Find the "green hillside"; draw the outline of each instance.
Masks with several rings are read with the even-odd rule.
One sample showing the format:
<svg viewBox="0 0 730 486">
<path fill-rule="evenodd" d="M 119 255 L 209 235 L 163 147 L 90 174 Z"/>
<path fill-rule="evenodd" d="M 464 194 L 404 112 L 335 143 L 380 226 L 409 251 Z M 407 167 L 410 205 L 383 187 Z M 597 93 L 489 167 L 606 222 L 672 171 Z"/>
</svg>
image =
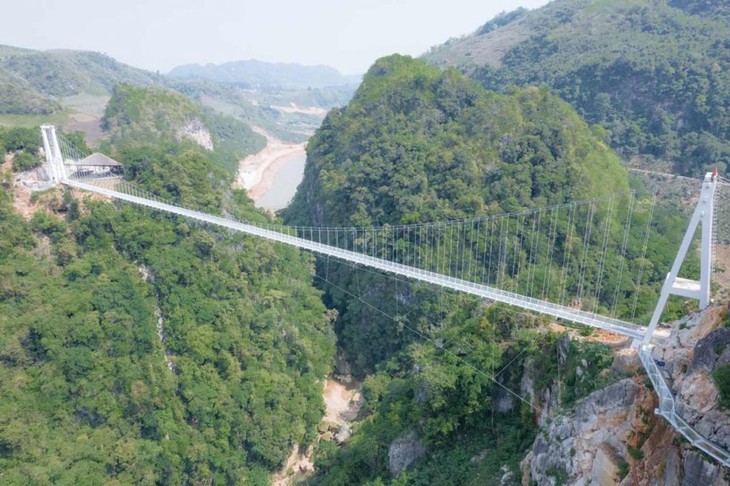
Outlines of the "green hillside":
<svg viewBox="0 0 730 486">
<path fill-rule="evenodd" d="M 265 146 L 265 138 L 253 132 L 248 125 L 235 118 L 218 113 L 210 109 L 204 109 L 180 93 L 160 87 L 139 87 L 128 84 L 119 84 L 114 88 L 112 96 L 107 105 L 102 125 L 112 144 L 118 147 L 136 146 L 157 143 L 184 142 L 203 145 L 210 151 L 213 162 L 230 173 L 235 173 L 238 161 L 247 155 L 258 151 Z"/>
<path fill-rule="evenodd" d="M 122 82 L 140 85 L 161 84 L 162 78 L 158 75 L 120 63 L 108 56 L 96 52 L 61 50 L 38 51 L 7 46 L 0 46 L 0 114 L 49 114 L 61 108 L 59 102 L 61 98 L 82 93 L 95 95 L 110 94 L 115 85 Z"/>
<path fill-rule="evenodd" d="M 11 184 L 0 185 L 0 392 L 5 398 L 0 406 L 0 483 L 12 484 L 270 484 L 270 473 L 280 467 L 296 444 L 305 446 L 313 441 L 323 411 L 321 379 L 328 373 L 335 349 L 331 323 L 318 291 L 311 287 L 312 259 L 297 251 L 243 235 L 235 235 L 132 206 L 88 199 L 55 189 L 33 195 L 40 205 L 30 222 L 13 212 Z M 215 168 L 209 151 L 193 145 L 149 137 L 150 144 L 112 146 L 115 157 L 126 165 L 128 178 L 166 198 L 214 213 L 226 212 L 244 220 L 266 221 L 242 191 L 230 191 L 231 176 Z M 1 132 L 2 146 L 17 157 L 38 147 L 24 143 L 25 130 Z M 188 106 L 173 95 L 180 111 Z M 12 180 L 12 174 L 1 174 L 0 181 Z"/>
<path fill-rule="evenodd" d="M 282 212 L 287 223 L 300 225 L 362 227 L 451 220 L 508 213 L 627 191 L 629 187 L 628 175 L 619 160 L 598 137 L 603 131 L 589 128 L 569 105 L 539 88 L 514 89 L 508 94 L 490 93 L 454 70 L 441 71 L 420 61 L 396 55 L 379 60 L 369 71 L 349 106 L 331 112 L 310 142 L 304 178 L 290 206 Z M 392 323 L 367 309 L 347 295 L 331 289 L 329 294 L 340 311 L 339 329 L 340 344 L 348 353 L 359 374 L 374 371 L 376 364 L 415 337 L 403 330 L 394 333 Z M 385 313 L 397 314 L 397 303 L 387 297 L 398 293 L 393 282 L 385 283 L 376 275 L 356 275 L 344 268 L 338 269 L 340 286 L 356 295 L 363 286 L 377 293 Z M 675 216 L 662 213 L 665 235 L 653 234 L 658 247 L 649 281 L 661 282 L 673 255 L 681 226 Z M 433 297 L 425 290 L 409 296 L 413 319 L 429 319 L 426 302 Z M 643 288 L 637 318 L 645 317 L 656 294 Z M 629 286 L 622 295 L 621 313 L 632 313 L 631 306 L 637 289 Z M 618 270 L 618 253 L 621 243 L 618 238 L 610 242 L 612 273 Z M 628 271 L 635 272 L 643 260 L 635 253 L 628 263 Z M 648 216 L 648 200 L 635 214 L 644 221 Z M 641 241 L 643 224 L 637 224 L 631 241 Z M 558 262 L 558 266 L 580 267 L 569 260 Z M 530 229 L 524 229 L 523 241 L 531 241 Z M 414 245 L 412 241 L 399 241 L 392 245 Z M 590 270 L 596 281 L 598 266 Z M 472 258 L 478 261 L 482 255 L 474 254 Z"/>
<path fill-rule="evenodd" d="M 730 163 L 730 114 L 726 107 L 730 94 L 730 28 L 727 3 L 706 1 L 592 0 L 556 0 L 539 9 L 505 14 L 487 23 L 474 34 L 434 48 L 424 58 L 438 66 L 455 66 L 489 88 L 503 91 L 512 85 L 544 84 L 570 104 L 591 124 L 600 124 L 609 131 L 611 146 L 625 158 L 638 156 L 649 161 L 656 158 L 670 162 L 677 173 L 697 175 L 717 164 L 723 171 Z"/>
<path fill-rule="evenodd" d="M 441 71 L 419 60 L 395 55 L 375 62 L 348 107 L 331 112 L 309 144 L 305 176 L 291 205 L 283 214 L 287 223 L 322 226 L 375 226 L 458 219 L 536 208 L 628 190 L 629 179 L 619 160 L 602 141 L 602 129 L 588 127 L 572 108 L 544 88 L 514 88 L 503 94 L 488 91 L 454 70 Z M 316 458 L 319 474 L 312 484 L 498 484 L 506 469 L 519 478 L 518 464 L 537 431 L 531 409 L 515 400 L 502 407 L 505 391 L 490 379 L 490 370 L 507 369 L 499 383 L 513 390 L 518 390 L 527 366 L 538 384 L 533 396 L 539 396 L 554 381 L 557 337 L 545 329 L 545 320 L 500 306 L 486 306 L 478 299 L 321 258 L 317 268 L 328 303 L 338 309 L 337 336 L 355 373 L 367 377 L 364 384 L 365 412 L 349 445 L 339 449 L 331 442 L 321 441 Z M 611 351 L 603 344 L 568 343 L 568 360 L 590 362 L 590 380 L 567 376 L 562 406 L 570 407 L 579 398 L 617 378 L 609 368 Z M 661 283 L 683 228 L 676 214 L 659 207 L 653 214 L 662 230 L 651 235 L 657 246 L 648 280 Z M 409 436 L 428 451 L 416 466 L 394 478 L 388 469 L 393 442 Z M 629 236 L 634 243 L 641 241 L 651 205 L 642 194 L 634 212 L 640 222 Z M 640 290 L 638 314 L 644 317 L 656 300 L 655 287 Z M 616 279 L 619 240 L 608 242 L 609 279 Z M 619 314 L 631 314 L 630 304 L 638 290 L 631 284 L 623 289 Z M 393 240 L 392 247 L 417 252 L 424 241 Z M 640 255 L 631 255 L 626 263 L 633 273 L 643 263 Z M 574 222 L 561 221 L 559 241 L 567 241 L 564 233 Z M 477 261 L 485 247 L 472 257 L 470 245 L 465 242 L 463 253 Z M 573 233 L 580 246 L 587 237 L 577 227 Z M 531 241 L 532 233 L 523 226 L 521 241 Z M 569 255 L 558 266 L 576 268 Z M 550 271 L 544 263 L 533 263 L 536 272 Z"/>
<path fill-rule="evenodd" d="M 407 57 L 393 56 L 379 60 L 370 70 L 347 108 L 331 112 L 310 143 L 304 181 L 286 214 L 293 222 L 314 218 L 315 224 L 360 226 L 448 220 L 479 214 L 498 214 L 528 207 L 541 207 L 585 197 L 628 190 L 628 178 L 619 160 L 566 103 L 538 88 L 516 89 L 503 95 L 487 91 L 454 70 L 442 71 Z"/>
<path fill-rule="evenodd" d="M 211 64 L 203 65 L 185 65 L 174 68 L 168 75 L 172 78 L 188 80 L 209 81 L 227 84 L 233 84 L 247 88 L 300 88 L 321 88 L 352 84 L 357 84 L 360 76 L 344 76 L 335 69 L 328 66 L 308 66 L 292 63 L 271 63 L 255 60 L 229 62 L 218 65 Z"/>
</svg>

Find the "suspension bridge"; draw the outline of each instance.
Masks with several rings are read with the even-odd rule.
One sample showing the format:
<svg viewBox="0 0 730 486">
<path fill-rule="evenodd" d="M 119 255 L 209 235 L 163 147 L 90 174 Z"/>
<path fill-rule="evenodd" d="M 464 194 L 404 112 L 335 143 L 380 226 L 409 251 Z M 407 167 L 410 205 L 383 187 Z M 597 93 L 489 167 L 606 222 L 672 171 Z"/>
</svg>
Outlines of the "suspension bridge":
<svg viewBox="0 0 730 486">
<path fill-rule="evenodd" d="M 41 130 L 46 158 L 46 170 L 51 184 L 60 184 L 295 247 L 329 257 L 435 285 L 550 316 L 554 318 L 597 328 L 632 338 L 659 398 L 657 413 L 665 418 L 690 442 L 726 466 L 730 466 L 730 453 L 700 435 L 678 414 L 674 396 L 651 355 L 652 339 L 668 298 L 673 295 L 696 299 L 702 310 L 709 305 L 712 264 L 714 201 L 718 174 L 706 174 L 698 202 L 673 264 L 662 284 L 658 303 L 646 325 L 636 324 L 639 289 L 649 281 L 646 259 L 651 230 L 655 199 L 649 206 L 637 200 L 635 193 L 614 194 L 535 210 L 434 223 L 364 227 L 309 227 L 250 223 L 189 208 L 146 191 L 114 174 L 114 164 L 89 157 L 56 133 L 52 125 L 43 125 Z M 700 268 L 698 280 L 678 277 L 698 228 L 700 233 Z M 632 242 L 640 242 L 638 250 L 630 247 Z"/>
</svg>

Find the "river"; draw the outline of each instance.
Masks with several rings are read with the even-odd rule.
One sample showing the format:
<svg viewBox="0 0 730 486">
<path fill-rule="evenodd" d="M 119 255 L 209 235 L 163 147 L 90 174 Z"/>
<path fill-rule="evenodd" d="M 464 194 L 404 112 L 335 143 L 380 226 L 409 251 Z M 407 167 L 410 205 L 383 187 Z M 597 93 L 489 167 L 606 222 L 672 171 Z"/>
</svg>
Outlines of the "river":
<svg viewBox="0 0 730 486">
<path fill-rule="evenodd" d="M 287 206 L 293 197 L 299 184 L 303 177 L 306 154 L 302 152 L 292 156 L 283 162 L 276 174 L 270 188 L 258 198 L 254 201 L 256 206 L 269 210 L 276 210 L 281 209 Z"/>
</svg>

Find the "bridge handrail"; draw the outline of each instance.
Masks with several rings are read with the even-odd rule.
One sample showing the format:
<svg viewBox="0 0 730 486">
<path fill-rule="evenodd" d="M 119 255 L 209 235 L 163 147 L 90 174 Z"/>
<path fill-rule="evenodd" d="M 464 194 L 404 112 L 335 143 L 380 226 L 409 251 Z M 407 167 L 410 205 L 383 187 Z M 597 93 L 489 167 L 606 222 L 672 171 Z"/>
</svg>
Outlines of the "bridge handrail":
<svg viewBox="0 0 730 486">
<path fill-rule="evenodd" d="M 263 228 L 190 209 L 123 193 L 113 190 L 74 180 L 63 180 L 66 185 L 102 194 L 141 205 L 207 222 L 231 229 L 255 235 L 308 250 L 380 269 L 389 272 L 447 287 L 489 299 L 502 302 L 574 322 L 622 334 L 629 337 L 639 339 L 644 336 L 644 328 L 627 322 L 529 297 L 483 285 L 397 263 L 371 256 Z"/>
<path fill-rule="evenodd" d="M 725 466 L 730 467 L 730 452 L 719 446 L 703 436 L 690 425 L 677 413 L 675 397 L 664 379 L 658 366 L 652 357 L 650 348 L 644 347 L 639 351 L 640 359 L 659 398 L 659 406 L 654 412 L 662 416 L 693 445 L 709 455 Z"/>
</svg>

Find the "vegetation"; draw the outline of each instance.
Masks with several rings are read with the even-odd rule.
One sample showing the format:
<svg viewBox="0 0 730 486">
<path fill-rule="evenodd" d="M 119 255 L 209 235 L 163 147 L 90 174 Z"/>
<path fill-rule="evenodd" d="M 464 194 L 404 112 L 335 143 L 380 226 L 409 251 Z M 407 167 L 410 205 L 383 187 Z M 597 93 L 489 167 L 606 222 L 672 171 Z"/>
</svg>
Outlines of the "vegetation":
<svg viewBox="0 0 730 486">
<path fill-rule="evenodd" d="M 37 129 L 22 128 L 18 127 L 6 129 L 0 128 L 0 161 L 3 161 L 5 153 L 13 153 L 13 170 L 17 172 L 29 170 L 38 166 L 42 162 L 39 155 L 40 143 Z"/>
<path fill-rule="evenodd" d="M 370 70 L 351 103 L 344 109 L 331 112 L 309 145 L 309 157 L 302 186 L 284 216 L 289 223 L 329 226 L 376 226 L 459 219 L 549 206 L 629 189 L 628 178 L 619 161 L 567 105 L 540 88 L 514 90 L 505 95 L 488 92 L 453 70 L 442 72 L 419 61 L 395 56 L 379 60 Z M 377 363 L 413 337 L 407 332 L 392 333 L 392 325 L 335 288 L 327 293 L 340 312 L 339 339 L 359 373 L 372 371 Z M 425 302 L 433 297 L 423 290 L 404 290 L 371 274 L 357 275 L 346 268 L 329 269 L 330 279 L 355 296 L 365 287 L 389 315 L 398 315 L 398 305 L 391 296 L 401 294 L 400 301 L 416 308 L 410 315 L 415 323 L 422 317 L 429 321 Z M 682 228 L 679 216 L 659 208 L 660 233 L 653 235 L 651 281 L 660 282 L 673 257 Z M 655 299 L 655 289 L 638 289 L 629 282 L 622 290 L 619 314 L 632 316 L 635 297 L 638 303 L 638 316 L 644 316 Z M 637 223 L 631 235 L 631 247 L 640 248 L 651 204 L 646 200 L 636 206 Z M 610 245 L 612 251 L 608 289 L 616 286 L 620 230 Z M 564 242 L 570 234 L 582 242 L 580 228 L 570 232 L 567 220 L 560 230 Z M 628 264 L 634 275 L 645 260 L 635 251 Z M 471 258 L 480 262 L 485 249 L 479 249 Z M 577 263 L 566 260 L 558 265 L 579 268 Z M 402 240 L 393 244 L 413 246 L 416 242 Z M 530 241 L 530 228 L 523 228 L 525 241 Z M 607 291 L 603 301 L 613 299 L 613 293 Z M 598 267 L 590 270 L 597 277 Z"/>
<path fill-rule="evenodd" d="M 187 65 L 175 67 L 169 74 L 171 78 L 208 81 L 226 84 L 231 84 L 250 89 L 270 88 L 287 89 L 297 88 L 301 89 L 314 88 L 324 88 L 341 85 L 356 84 L 358 80 L 358 76 L 344 76 L 335 69 L 328 66 L 305 66 L 296 64 L 271 63 L 255 60 L 229 62 L 218 65 Z"/>
<path fill-rule="evenodd" d="M 109 94 L 117 83 L 123 82 L 144 85 L 161 83 L 162 78 L 158 75 L 122 64 L 107 56 L 99 53 L 82 51 L 38 51 L 7 46 L 0 46 L 0 114 L 26 114 L 47 115 L 61 109 L 58 98 L 82 93 L 101 94 Z"/>
<path fill-rule="evenodd" d="M 29 222 L 12 212 L 11 193 L 0 185 L 0 391 L 6 399 L 0 407 L 0 467 L 4 484 L 64 483 L 268 484 L 270 472 L 281 466 L 296 444 L 307 446 L 313 439 L 323 411 L 321 379 L 328 373 L 335 348 L 331 323 L 318 291 L 311 287 L 312 257 L 253 238 L 212 229 L 136 207 L 84 200 L 52 190 L 36 198 L 57 211 L 39 210 Z M 145 188 L 192 207 L 218 213 L 227 212 L 243 219 L 266 221 L 242 191 L 229 191 L 231 175 L 213 165 L 211 154 L 203 148 L 167 140 L 162 133 L 153 146 L 119 143 L 114 155 L 128 167 L 127 176 Z M 134 103 L 116 104 L 115 120 L 127 120 L 126 133 L 142 133 L 127 108 Z M 30 152 L 23 131 L 12 130 L 12 148 Z"/>
<path fill-rule="evenodd" d="M 730 365 L 725 365 L 719 367 L 713 371 L 712 376 L 719 391 L 720 395 L 720 405 L 726 409 L 730 409 Z"/>
<path fill-rule="evenodd" d="M 606 345 L 561 340 L 554 334 L 537 332 L 546 320 L 501 306 L 484 307 L 478 300 L 411 282 L 399 281 L 322 258 L 317 266 L 329 304 L 339 310 L 336 333 L 356 374 L 367 375 L 364 386 L 365 409 L 351 442 L 340 450 L 325 442 L 320 444 L 316 459 L 320 473 L 312 484 L 434 484 L 443 483 L 492 484 L 500 480 L 504 464 L 518 475 L 518 464 L 536 433 L 532 408 L 504 390 L 521 390 L 523 374 L 529 373 L 533 384 L 524 400 L 539 399 L 548 387 L 554 392 L 560 387 L 561 405 L 566 407 L 617 378 L 608 369 L 612 357 Z M 505 95 L 487 91 L 454 70 L 441 71 L 408 57 L 392 56 L 375 62 L 348 107 L 331 112 L 310 142 L 304 180 L 291 206 L 282 213 L 287 223 L 332 226 L 375 226 L 458 219 L 542 207 L 629 189 L 629 180 L 617 157 L 603 144 L 601 130 L 586 126 L 571 107 L 541 88 L 512 89 Z M 649 258 L 656 263 L 650 279 L 659 283 L 676 250 L 675 243 L 682 229 L 676 214 L 659 207 L 654 211 L 661 230 L 651 236 L 659 243 Z M 429 452 L 416 466 L 393 479 L 388 469 L 390 443 L 412 432 Z M 641 230 L 631 236 L 632 244 L 641 241 L 650 203 L 640 191 L 637 207 Z M 655 291 L 643 288 L 637 298 L 641 315 L 647 312 Z M 627 305 L 618 312 L 627 313 L 638 290 L 633 284 L 622 290 Z M 403 240 L 393 245 L 416 247 L 424 242 Z M 504 367 L 497 384 L 490 376 Z M 634 255 L 630 266 L 641 265 L 639 255 Z M 561 385 L 554 383 L 560 368 Z"/>
<path fill-rule="evenodd" d="M 219 114 L 211 110 L 202 110 L 193 101 L 177 92 L 157 87 L 139 87 L 127 84 L 120 84 L 115 89 L 106 109 L 103 121 L 103 128 L 108 132 L 111 142 L 118 147 L 131 147 L 162 143 L 173 144 L 185 141 L 190 145 L 197 143 L 204 146 L 212 152 L 211 159 L 215 164 L 233 175 L 237 169 L 237 162 L 249 154 L 256 152 L 265 146 L 265 138 L 255 133 L 246 125 L 237 119 Z"/>
<path fill-rule="evenodd" d="M 665 1 L 634 0 L 614 1 L 556 0 L 542 8 L 528 12 L 520 10 L 490 21 L 473 35 L 433 49 L 426 58 L 435 64 L 458 66 L 488 88 L 503 91 L 512 85 L 545 84 L 569 103 L 591 124 L 599 124 L 606 128 L 612 148 L 625 157 L 659 158 L 671 162 L 678 173 L 695 176 L 717 165 L 723 173 L 730 162 L 730 112 L 725 108 L 730 94 L 730 78 L 724 74 L 730 69 L 730 17 L 725 3 L 705 1 Z"/>
</svg>

